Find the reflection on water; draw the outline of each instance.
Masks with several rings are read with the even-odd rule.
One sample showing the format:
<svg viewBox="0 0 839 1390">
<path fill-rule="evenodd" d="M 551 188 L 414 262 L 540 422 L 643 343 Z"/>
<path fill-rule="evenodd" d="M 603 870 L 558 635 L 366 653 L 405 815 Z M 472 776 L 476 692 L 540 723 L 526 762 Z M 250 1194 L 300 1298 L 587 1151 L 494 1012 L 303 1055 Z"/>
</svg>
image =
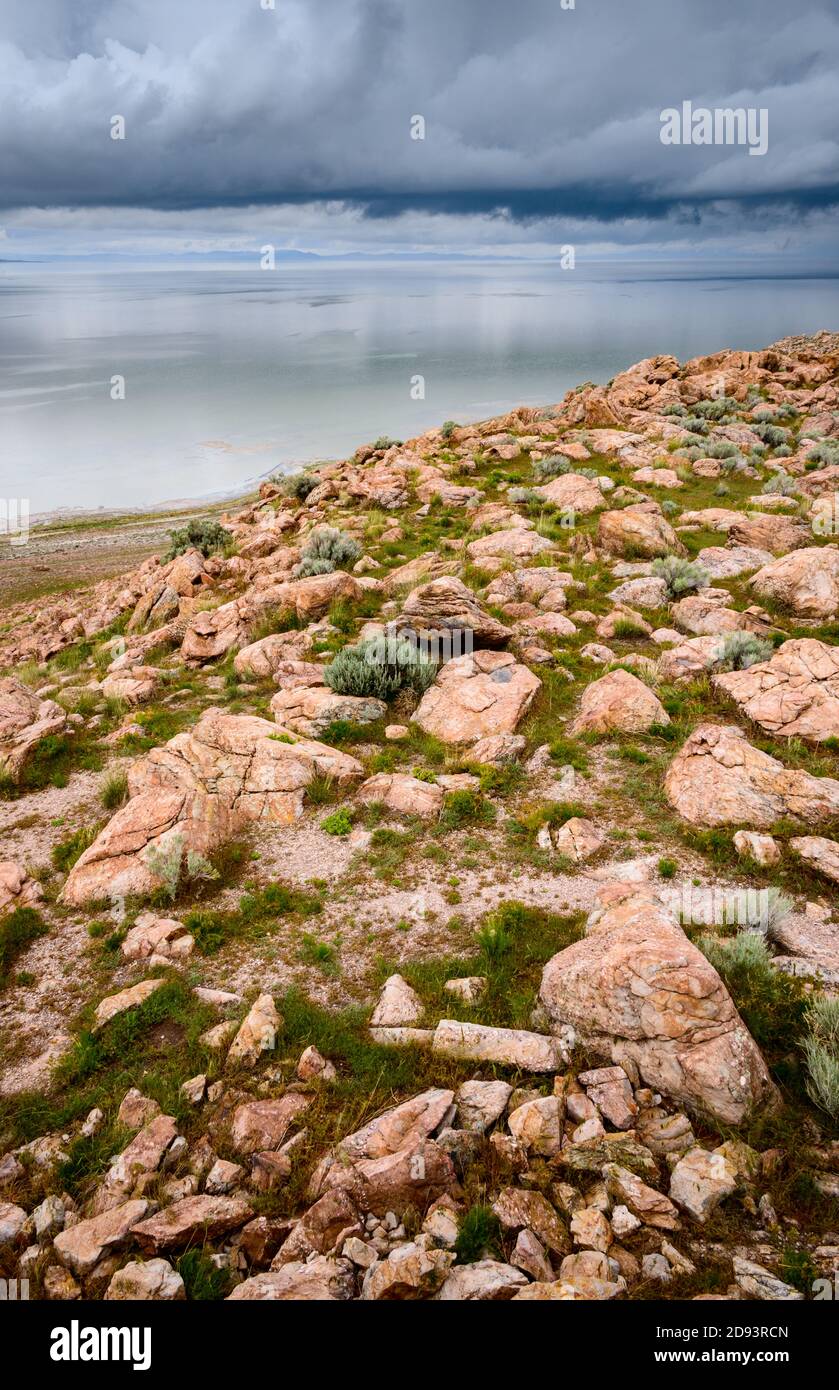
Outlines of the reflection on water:
<svg viewBox="0 0 839 1390">
<path fill-rule="evenodd" d="M 406 438 L 446 419 L 475 420 L 523 404 L 550 404 L 583 380 L 604 381 L 643 356 L 669 352 L 683 358 L 725 347 L 760 347 L 788 333 L 813 331 L 836 323 L 837 281 L 651 278 L 649 268 L 629 273 L 562 271 L 558 265 L 322 264 L 278 265 L 274 272 L 234 269 L 70 272 L 11 264 L 0 266 L 0 496 L 29 496 L 33 512 L 60 507 L 128 506 L 227 491 L 276 467 L 314 458 L 340 457 L 381 433 Z M 125 400 L 110 399 L 114 377 L 125 379 Z M 411 397 L 415 377 L 424 377 L 425 399 Z"/>
</svg>

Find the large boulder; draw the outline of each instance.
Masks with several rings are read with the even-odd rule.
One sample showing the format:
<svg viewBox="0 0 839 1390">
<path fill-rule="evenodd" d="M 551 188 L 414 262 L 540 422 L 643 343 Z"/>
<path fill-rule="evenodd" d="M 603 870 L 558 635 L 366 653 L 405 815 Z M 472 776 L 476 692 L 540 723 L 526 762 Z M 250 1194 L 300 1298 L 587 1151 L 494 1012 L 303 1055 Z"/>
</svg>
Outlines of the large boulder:
<svg viewBox="0 0 839 1390">
<path fill-rule="evenodd" d="M 732 698 L 747 717 L 774 736 L 798 737 L 819 742 L 839 736 L 839 648 L 810 637 L 786 641 L 769 660 L 715 677 L 714 685 Z"/>
<path fill-rule="evenodd" d="M 795 616 L 804 618 L 825 619 L 833 617 L 839 609 L 839 546 L 830 545 L 800 549 L 771 562 L 756 573 L 750 582 L 752 587 L 761 598 L 773 601 Z"/>
<path fill-rule="evenodd" d="M 725 546 L 713 546 L 703 548 L 696 557 L 697 563 L 701 565 L 711 580 L 732 578 L 757 569 L 772 560 L 772 553 L 768 550 L 730 542 Z"/>
<path fill-rule="evenodd" d="M 467 554 L 472 563 L 478 566 L 492 567 L 492 562 L 530 559 L 554 548 L 552 542 L 532 531 L 518 526 L 510 529 L 496 531 L 475 540 L 467 546 Z"/>
<path fill-rule="evenodd" d="M 439 637 L 455 632 L 471 632 L 474 646 L 484 647 L 501 646 L 510 638 L 512 631 L 482 609 L 475 596 L 460 579 L 453 577 L 440 577 L 422 585 L 412 591 L 404 601 L 402 612 L 393 625 L 397 631 L 410 630 L 421 636 L 430 633 Z"/>
<path fill-rule="evenodd" d="M 391 1109 L 367 1123 L 363 1128 L 343 1138 L 337 1146 L 322 1159 L 312 1178 L 311 1195 L 317 1198 L 326 1188 L 326 1180 L 336 1162 L 375 1159 L 411 1149 L 436 1131 L 450 1111 L 455 1093 L 446 1089 L 430 1089 Z"/>
<path fill-rule="evenodd" d="M 292 630 L 287 632 L 272 634 L 240 649 L 234 657 L 234 669 L 239 676 L 245 679 L 267 679 L 272 677 L 281 666 L 289 661 L 300 661 L 309 646 L 309 639 L 306 634 L 298 630 Z"/>
<path fill-rule="evenodd" d="M 12 676 L 0 680 L 0 772 L 15 782 L 19 780 L 25 766 L 43 739 L 62 733 L 67 727 L 67 715 L 63 708 L 51 699 L 43 699 Z"/>
<path fill-rule="evenodd" d="M 596 511 L 604 506 L 604 496 L 597 483 L 581 474 L 569 473 L 559 476 L 532 491 L 564 512 L 588 515 Z"/>
<path fill-rule="evenodd" d="M 188 662 L 198 664 L 215 659 L 233 648 L 248 646 L 253 625 L 271 611 L 294 614 L 299 623 L 307 623 L 323 616 L 334 601 L 340 599 L 357 600 L 363 595 L 363 588 L 352 576 L 339 570 L 327 573 L 284 582 L 258 591 L 254 590 L 215 609 L 196 613 L 188 624 L 181 647 L 182 656 Z"/>
<path fill-rule="evenodd" d="M 724 637 L 718 634 L 709 634 L 685 639 L 660 655 L 657 665 L 657 675 L 662 682 L 673 683 L 688 681 L 718 665 L 722 658 L 724 649 Z"/>
<path fill-rule="evenodd" d="M 510 654 L 482 650 L 458 658 L 443 665 L 434 683 L 426 692 L 412 718 L 423 730 L 447 743 L 473 743 L 486 736 L 513 732 L 541 686 L 541 682 L 528 667 L 517 663 Z"/>
<path fill-rule="evenodd" d="M 707 724 L 696 727 L 668 768 L 664 785 L 669 802 L 683 818 L 692 824 L 709 828 L 730 825 L 759 830 L 769 829 L 778 819 L 788 817 L 810 823 L 823 821 L 839 815 L 839 780 L 814 776 L 802 770 L 786 769 L 782 763 L 752 746 L 738 727 Z"/>
<path fill-rule="evenodd" d="M 0 914 L 17 907 L 33 907 L 43 899 L 43 889 L 38 881 L 30 877 L 25 868 L 11 860 L 0 861 Z"/>
<path fill-rule="evenodd" d="M 613 731 L 643 732 L 655 726 L 669 724 L 670 720 L 663 706 L 649 686 L 625 669 L 616 669 L 591 683 L 583 693 L 579 712 L 567 731 L 574 736 L 584 733 L 606 734 Z"/>
<path fill-rule="evenodd" d="M 444 793 L 442 787 L 411 775 L 400 773 L 378 773 L 366 780 L 359 790 L 358 799 L 366 804 L 378 803 L 399 814 L 415 815 L 425 819 L 435 819 L 443 806 Z"/>
<path fill-rule="evenodd" d="M 190 851 L 206 857 L 250 822 L 270 818 L 289 825 L 302 813 L 306 785 L 319 772 L 346 786 L 362 777 L 362 768 L 355 759 L 329 746 L 295 736 L 256 716 L 232 715 L 211 708 L 192 729 L 178 735 L 133 765 L 128 776 L 130 798 L 73 866 L 63 891 L 63 901 L 74 906 L 116 894 L 148 894 L 160 885 L 160 856 L 174 859 L 173 874 L 188 861 Z"/>
<path fill-rule="evenodd" d="M 443 1148 L 432 1140 L 425 1139 L 378 1158 L 353 1160 L 341 1154 L 324 1177 L 324 1186 L 329 1191 L 342 1190 L 351 1196 L 360 1210 L 384 1216 L 389 1210 L 401 1215 L 411 1206 L 423 1213 L 434 1200 L 458 1190 L 457 1176 L 451 1160 Z"/>
<path fill-rule="evenodd" d="M 814 871 L 839 884 L 839 842 L 820 836 L 791 837 L 789 845 L 793 852 Z"/>
<path fill-rule="evenodd" d="M 690 595 L 679 600 L 672 605 L 671 616 L 675 627 L 681 631 L 698 636 L 721 635 L 739 630 L 750 631 L 763 635 L 769 626 L 765 616 L 760 609 L 738 610 L 726 605 L 720 596 L 729 597 L 723 590 L 709 590 L 702 594 Z"/>
<path fill-rule="evenodd" d="M 146 1220 L 139 1221 L 132 1228 L 132 1235 L 143 1252 L 154 1255 L 161 1251 L 181 1249 L 196 1242 L 216 1239 L 244 1225 L 253 1215 L 252 1209 L 242 1197 L 203 1194 L 179 1199 Z"/>
<path fill-rule="evenodd" d="M 241 1282 L 228 1297 L 228 1301 L 341 1301 L 353 1298 L 355 1281 L 352 1266 L 349 1261 L 320 1255 L 309 1262 L 297 1261 L 286 1264 L 276 1270 L 257 1274 Z"/>
<path fill-rule="evenodd" d="M 769 1102 L 775 1094 L 766 1067 L 718 975 L 703 954 L 687 938 L 671 912 L 648 890 L 638 890 L 617 903 L 595 911 L 589 920 L 586 937 L 555 955 L 544 968 L 539 998 L 554 1028 L 570 1024 L 593 1054 L 616 1063 L 631 1061 L 649 1086 L 724 1123 L 739 1124 L 755 1106 Z"/>
<path fill-rule="evenodd" d="M 83 1220 L 60 1232 L 54 1239 L 54 1250 L 60 1261 L 77 1276 L 84 1276 L 92 1271 L 104 1255 L 119 1249 L 130 1242 L 132 1229 L 139 1223 L 149 1210 L 149 1202 L 143 1199 L 136 1199 L 125 1203 L 92 1218 Z"/>
<path fill-rule="evenodd" d="M 782 555 L 806 545 L 813 534 L 800 520 L 768 513 L 754 513 L 747 517 L 743 517 L 734 524 L 729 533 L 731 542 L 769 552 L 774 555 Z"/>
<path fill-rule="evenodd" d="M 638 503 L 622 509 L 602 513 L 598 522 L 597 545 L 607 553 L 621 556 L 649 558 L 671 554 L 685 555 L 685 550 L 675 532 L 663 515 L 657 503 Z"/>
<path fill-rule="evenodd" d="M 339 694 L 326 685 L 299 685 L 277 691 L 270 703 L 270 711 L 280 726 L 310 738 L 319 738 L 334 722 L 341 721 L 362 725 L 377 722 L 387 714 L 387 705 L 381 699 Z"/>
</svg>

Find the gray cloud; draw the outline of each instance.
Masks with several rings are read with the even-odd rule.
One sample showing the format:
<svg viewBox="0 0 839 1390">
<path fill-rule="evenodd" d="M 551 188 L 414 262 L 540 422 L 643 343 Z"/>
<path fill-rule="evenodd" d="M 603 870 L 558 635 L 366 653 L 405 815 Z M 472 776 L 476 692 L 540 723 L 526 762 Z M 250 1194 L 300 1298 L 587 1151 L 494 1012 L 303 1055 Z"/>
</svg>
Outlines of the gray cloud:
<svg viewBox="0 0 839 1390">
<path fill-rule="evenodd" d="M 79 0 L 71 7 L 59 0 L 0 2 L 0 205 L 9 212 L 23 208 L 145 208 L 168 214 L 206 209 L 276 207 L 299 210 L 317 203 L 354 210 L 365 220 L 408 226 L 473 217 L 487 225 L 498 216 L 551 237 L 550 224 L 570 219 L 600 229 L 633 222 L 648 237 L 698 221 L 713 228 L 785 225 L 796 212 L 817 220 L 839 200 L 839 155 L 833 114 L 839 31 L 835 0 L 737 0 L 578 0 L 570 12 L 553 0 L 279 0 L 267 11 L 255 0 Z M 762 159 L 730 147 L 665 147 L 659 140 L 659 111 L 689 99 L 696 105 L 765 107 L 769 113 L 769 150 Z M 428 122 L 425 141 L 410 140 L 410 117 L 418 113 Z M 127 121 L 125 142 L 110 140 L 110 120 L 117 113 Z"/>
</svg>

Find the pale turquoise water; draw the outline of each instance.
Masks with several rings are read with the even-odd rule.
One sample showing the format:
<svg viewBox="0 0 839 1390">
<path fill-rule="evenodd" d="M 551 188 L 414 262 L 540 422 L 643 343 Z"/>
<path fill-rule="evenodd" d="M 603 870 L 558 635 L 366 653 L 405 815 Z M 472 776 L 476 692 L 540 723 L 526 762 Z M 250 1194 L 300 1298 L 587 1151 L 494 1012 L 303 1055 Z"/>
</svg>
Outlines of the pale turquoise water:
<svg viewBox="0 0 839 1390">
<path fill-rule="evenodd" d="M 550 404 L 583 380 L 605 381 L 639 358 L 665 351 L 683 358 L 723 347 L 760 347 L 788 333 L 809 332 L 839 323 L 839 281 L 655 278 L 649 269 L 589 274 L 543 265 L 326 264 L 279 266 L 274 272 L 236 269 L 70 272 L 43 267 L 0 265 L 0 497 L 28 497 L 34 513 L 61 507 L 134 506 L 228 491 L 277 467 L 315 458 L 338 457 L 382 433 L 406 438 L 446 419 L 477 420 L 521 403 Z M 125 377 L 125 400 L 111 400 L 111 377 Z M 412 377 L 425 377 L 425 400 L 411 399 Z"/>
</svg>

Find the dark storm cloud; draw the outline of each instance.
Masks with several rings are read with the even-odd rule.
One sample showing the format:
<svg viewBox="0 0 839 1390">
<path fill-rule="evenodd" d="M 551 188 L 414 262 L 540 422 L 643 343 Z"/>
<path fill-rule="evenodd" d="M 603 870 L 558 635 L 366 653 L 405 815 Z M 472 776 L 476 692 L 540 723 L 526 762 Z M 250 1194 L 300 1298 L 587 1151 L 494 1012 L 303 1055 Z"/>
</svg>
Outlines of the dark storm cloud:
<svg viewBox="0 0 839 1390">
<path fill-rule="evenodd" d="M 835 130 L 835 75 L 839 61 L 839 13 L 831 0 L 581 0 L 569 11 L 557 0 L 276 0 L 276 10 L 261 9 L 260 0 L 124 0 L 0 0 L 0 205 L 7 207 L 142 207 L 165 210 L 328 201 L 361 207 L 372 220 L 411 212 L 488 215 L 501 208 L 516 221 L 572 215 L 602 222 L 691 216 L 723 201 L 747 209 L 823 209 L 839 199 L 839 158 Z M 689 99 L 696 105 L 765 107 L 769 114 L 769 150 L 762 158 L 735 147 L 668 148 L 660 143 L 660 111 Z M 428 124 L 424 142 L 410 139 L 410 118 L 418 113 Z M 110 140 L 112 116 L 125 117 L 126 140 Z"/>
</svg>

